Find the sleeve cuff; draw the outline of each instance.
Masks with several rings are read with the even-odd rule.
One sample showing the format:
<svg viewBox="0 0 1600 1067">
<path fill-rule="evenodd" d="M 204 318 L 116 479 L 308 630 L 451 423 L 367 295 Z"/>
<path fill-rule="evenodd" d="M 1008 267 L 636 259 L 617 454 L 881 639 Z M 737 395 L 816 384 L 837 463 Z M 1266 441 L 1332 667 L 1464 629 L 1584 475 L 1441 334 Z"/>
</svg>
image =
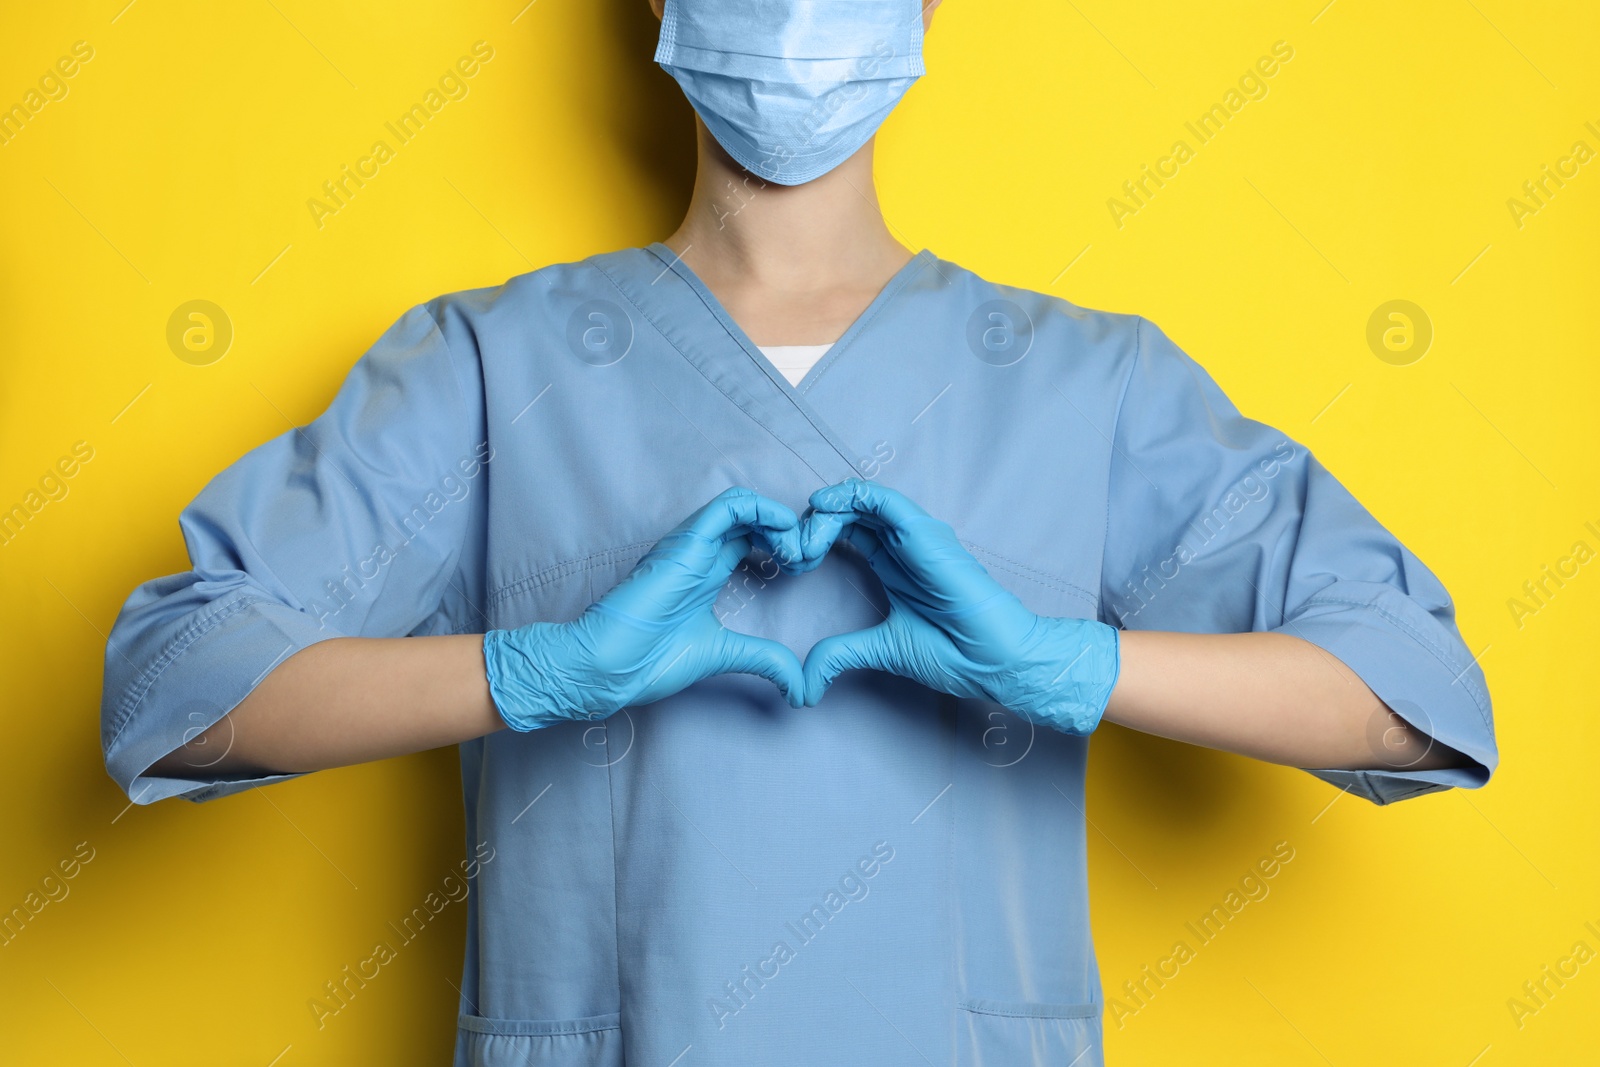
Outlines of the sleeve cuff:
<svg viewBox="0 0 1600 1067">
<path fill-rule="evenodd" d="M 1487 783 L 1498 763 L 1489 695 L 1481 671 L 1457 637 L 1422 606 L 1393 587 L 1382 583 L 1340 582 L 1309 599 L 1295 618 L 1274 629 L 1317 644 L 1351 668 L 1385 704 L 1417 730 L 1471 758 L 1472 766 L 1431 770 L 1307 768 L 1309 773 L 1379 805 L 1456 787 L 1477 788 Z M 1371 733 L 1375 753 L 1380 751 L 1387 720 L 1375 717 Z"/>
<path fill-rule="evenodd" d="M 145 774 L 152 765 L 216 723 L 240 703 L 271 670 L 301 649 L 341 634 L 320 626 L 314 618 L 277 602 L 246 594 L 217 604 L 177 635 L 157 660 L 122 693 L 105 741 L 107 770 L 135 803 L 144 805 L 177 795 L 198 802 L 301 776 L 296 772 L 251 777 L 206 775 L 206 767 L 226 754 L 227 738 L 214 754 L 196 751 L 193 776 L 179 778 Z"/>
</svg>

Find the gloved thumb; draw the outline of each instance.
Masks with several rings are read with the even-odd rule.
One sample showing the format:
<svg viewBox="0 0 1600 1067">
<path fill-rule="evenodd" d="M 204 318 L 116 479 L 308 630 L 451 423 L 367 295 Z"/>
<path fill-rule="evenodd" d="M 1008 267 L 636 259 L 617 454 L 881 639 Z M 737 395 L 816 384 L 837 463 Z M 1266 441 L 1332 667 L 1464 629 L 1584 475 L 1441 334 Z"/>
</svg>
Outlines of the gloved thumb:
<svg viewBox="0 0 1600 1067">
<path fill-rule="evenodd" d="M 791 707 L 801 707 L 804 696 L 805 686 L 802 665 L 792 650 L 778 642 L 724 629 L 719 633 L 716 659 L 719 673 L 745 673 L 765 678 L 777 686 Z"/>
<path fill-rule="evenodd" d="M 892 665 L 891 644 L 887 636 L 886 623 L 871 628 L 827 637 L 817 643 L 808 654 L 804 665 L 806 706 L 815 707 L 837 676 L 845 670 L 865 669 L 895 672 Z"/>
</svg>

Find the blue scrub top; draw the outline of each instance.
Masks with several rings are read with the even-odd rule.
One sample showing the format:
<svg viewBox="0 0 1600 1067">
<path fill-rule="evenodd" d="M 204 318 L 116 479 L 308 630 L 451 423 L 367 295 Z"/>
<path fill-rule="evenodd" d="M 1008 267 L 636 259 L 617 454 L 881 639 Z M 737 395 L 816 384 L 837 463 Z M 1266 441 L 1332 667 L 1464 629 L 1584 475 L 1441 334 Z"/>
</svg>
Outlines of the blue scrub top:
<svg viewBox="0 0 1600 1067">
<path fill-rule="evenodd" d="M 1465 770 L 1310 772 L 1380 805 L 1453 786 L 1481 787 L 1497 763 L 1489 697 L 1440 582 L 1297 441 L 1239 413 L 1208 374 L 1150 322 L 987 281 L 924 250 L 907 263 L 797 387 L 775 370 L 673 251 L 656 243 L 549 268 L 412 307 L 361 358 L 322 417 L 253 450 L 215 478 L 179 518 L 193 570 L 142 584 L 128 599 L 108 642 L 102 732 L 108 770 L 134 800 L 209 799 L 290 777 L 179 779 L 149 775 L 148 767 L 238 704 L 277 663 L 324 638 L 464 633 L 572 618 L 624 576 L 657 537 L 726 486 L 745 485 L 801 510 L 812 490 L 855 474 L 896 487 L 951 524 L 975 555 L 1033 611 L 1156 631 L 1293 633 L 1336 655 L 1407 721 L 1476 761 Z M 1089 927 L 1083 802 L 1087 740 L 1033 727 L 990 703 L 947 697 L 888 674 L 849 672 L 815 709 L 790 709 L 763 680 L 725 675 L 606 721 L 496 734 L 460 746 L 472 884 L 456 1063 L 542 1065 L 824 1063 L 1099 1064 L 1103 1000 Z M 844 550 L 793 580 L 757 557 L 737 573 L 716 607 L 728 627 L 778 638 L 802 656 L 820 637 L 878 622 L 885 603 L 871 572 Z"/>
</svg>

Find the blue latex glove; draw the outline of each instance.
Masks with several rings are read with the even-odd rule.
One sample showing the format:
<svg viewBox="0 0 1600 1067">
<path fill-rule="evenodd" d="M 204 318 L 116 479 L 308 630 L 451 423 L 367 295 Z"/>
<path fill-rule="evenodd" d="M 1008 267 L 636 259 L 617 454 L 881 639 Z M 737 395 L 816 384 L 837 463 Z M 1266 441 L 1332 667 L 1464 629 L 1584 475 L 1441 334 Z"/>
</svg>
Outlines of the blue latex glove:
<svg viewBox="0 0 1600 1067">
<path fill-rule="evenodd" d="M 838 673 L 851 669 L 871 669 L 895 673 L 954 696 L 992 700 L 1030 722 L 1085 736 L 1097 726 L 1120 673 L 1118 630 L 1099 621 L 1037 616 L 997 582 L 960 543 L 951 527 L 892 489 L 853 478 L 814 493 L 802 538 L 802 559 L 813 560 L 841 537 L 864 556 L 888 593 L 889 616 L 876 627 L 823 639 L 811 650 L 804 665 L 807 706 L 815 706 Z"/>
<path fill-rule="evenodd" d="M 636 565 L 627 577 L 575 620 L 565 623 L 535 623 L 513 630 L 490 630 L 483 644 L 490 693 L 503 719 L 515 731 L 530 731 L 562 721 L 602 719 L 626 707 L 657 701 L 705 678 L 722 673 L 748 673 L 770 679 L 796 708 L 805 694 L 802 667 L 794 653 L 780 643 L 728 630 L 721 625 L 711 608 L 719 592 L 758 538 L 779 562 L 798 559 L 798 519 L 793 510 L 744 488 L 726 490 L 663 537 Z"/>
</svg>

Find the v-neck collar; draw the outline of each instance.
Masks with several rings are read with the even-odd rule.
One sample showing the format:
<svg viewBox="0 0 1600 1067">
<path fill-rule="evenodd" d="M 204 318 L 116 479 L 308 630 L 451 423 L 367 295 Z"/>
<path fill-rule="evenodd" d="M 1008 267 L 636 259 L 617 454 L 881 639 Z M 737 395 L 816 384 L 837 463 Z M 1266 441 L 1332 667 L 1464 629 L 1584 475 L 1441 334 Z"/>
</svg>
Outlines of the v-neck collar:
<svg viewBox="0 0 1600 1067">
<path fill-rule="evenodd" d="M 819 411 L 763 355 L 694 272 L 667 246 L 659 242 L 588 261 L 610 280 L 620 294 L 711 385 L 808 467 L 825 486 L 857 474 L 862 453 L 831 427 Z M 845 333 L 800 384 L 808 390 L 927 266 L 936 265 L 938 258 L 924 248 L 893 276 Z"/>
<path fill-rule="evenodd" d="M 900 289 L 936 258 L 926 247 L 917 253 L 892 276 L 828 351 L 802 377 L 798 383 L 790 383 L 736 322 L 709 288 L 675 251 L 661 242 L 653 242 L 646 248 L 689 285 L 707 309 L 730 336 L 778 388 L 812 414 L 802 399 L 814 382 L 834 364 Z"/>
</svg>

